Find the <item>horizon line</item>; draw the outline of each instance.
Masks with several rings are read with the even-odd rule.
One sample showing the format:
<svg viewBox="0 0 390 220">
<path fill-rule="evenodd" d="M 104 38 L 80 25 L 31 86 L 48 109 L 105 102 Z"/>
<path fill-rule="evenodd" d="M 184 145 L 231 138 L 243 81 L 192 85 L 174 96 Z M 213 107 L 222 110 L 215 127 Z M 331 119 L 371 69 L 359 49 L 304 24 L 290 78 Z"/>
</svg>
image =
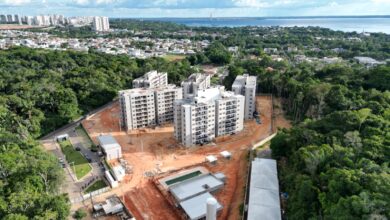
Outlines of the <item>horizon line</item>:
<svg viewBox="0 0 390 220">
<path fill-rule="evenodd" d="M 365 18 L 390 18 L 390 14 L 388 15 L 329 15 L 309 16 L 215 16 L 217 17 L 212 16 L 213 19 L 218 18 L 225 18 L 223 19 L 230 18 L 285 18 L 283 19 L 290 18 Z M 119 19 L 123 18 L 124 19 L 184 19 L 208 18 L 211 18 L 209 17 L 202 16 L 198 17 L 194 16 L 184 17 L 174 17 L 170 16 L 164 17 L 120 17 L 104 16 L 106 17 Z"/>
</svg>

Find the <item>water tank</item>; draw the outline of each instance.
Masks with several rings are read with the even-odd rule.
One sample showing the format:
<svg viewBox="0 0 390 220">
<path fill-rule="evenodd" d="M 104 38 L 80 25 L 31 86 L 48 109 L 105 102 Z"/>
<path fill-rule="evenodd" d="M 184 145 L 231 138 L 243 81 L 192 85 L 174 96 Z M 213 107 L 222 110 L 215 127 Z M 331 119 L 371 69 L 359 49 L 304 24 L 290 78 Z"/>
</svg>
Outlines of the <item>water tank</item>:
<svg viewBox="0 0 390 220">
<path fill-rule="evenodd" d="M 217 212 L 217 204 L 218 204 L 216 199 L 211 197 L 207 199 L 207 205 L 206 220 L 216 220 Z"/>
</svg>

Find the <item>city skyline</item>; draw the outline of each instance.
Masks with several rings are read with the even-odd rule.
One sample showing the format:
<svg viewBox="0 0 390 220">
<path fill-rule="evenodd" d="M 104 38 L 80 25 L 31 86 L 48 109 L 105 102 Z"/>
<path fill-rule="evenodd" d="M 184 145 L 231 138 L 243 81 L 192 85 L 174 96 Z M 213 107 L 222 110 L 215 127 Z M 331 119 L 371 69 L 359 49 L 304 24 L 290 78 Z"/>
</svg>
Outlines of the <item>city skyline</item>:
<svg viewBox="0 0 390 220">
<path fill-rule="evenodd" d="M 390 0 L 370 0 L 366 1 L 360 0 L 355 1 L 349 0 L 336 0 L 332 1 L 318 0 L 313 1 L 289 0 L 277 0 L 273 1 L 267 0 L 200 0 L 196 1 L 184 0 L 160 0 L 156 1 L 148 0 L 143 1 L 127 0 L 67 0 L 63 1 L 43 0 L 0 0 L 0 14 L 26 14 L 30 15 L 47 14 L 63 14 L 66 16 L 101 16 L 118 17 L 141 18 L 166 17 L 208 17 L 211 15 L 214 17 L 271 17 L 306 16 L 342 16 L 389 15 L 390 9 Z"/>
</svg>

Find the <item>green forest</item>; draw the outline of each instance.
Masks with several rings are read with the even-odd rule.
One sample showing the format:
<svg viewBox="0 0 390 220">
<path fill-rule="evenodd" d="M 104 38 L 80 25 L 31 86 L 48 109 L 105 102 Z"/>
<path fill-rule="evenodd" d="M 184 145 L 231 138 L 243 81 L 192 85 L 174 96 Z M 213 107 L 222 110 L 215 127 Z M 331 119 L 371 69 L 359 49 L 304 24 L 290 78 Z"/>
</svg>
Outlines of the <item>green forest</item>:
<svg viewBox="0 0 390 220">
<path fill-rule="evenodd" d="M 93 109 L 113 100 L 117 95 L 118 90 L 131 88 L 132 79 L 141 76 L 147 71 L 157 68 L 161 71 L 168 71 L 170 83 L 178 83 L 194 71 L 187 60 L 169 64 L 165 59 L 159 58 L 144 60 L 137 60 L 124 56 L 115 56 L 96 53 L 65 52 L 22 48 L 14 48 L 6 51 L 0 51 L 0 219 L 66 219 L 69 214 L 69 206 L 66 195 L 58 195 L 58 188 L 63 178 L 62 168 L 58 166 L 57 158 L 43 151 L 36 139 L 57 128 L 68 123 Z"/>
<path fill-rule="evenodd" d="M 222 83 L 229 89 L 237 75 L 246 73 L 257 76 L 258 92 L 271 93 L 283 100 L 283 109 L 294 124 L 293 128 L 281 130 L 271 143 L 272 155 L 278 162 L 280 189 L 288 194 L 286 210 L 287 219 L 385 219 L 390 217 L 390 166 L 390 64 L 367 68 L 351 59 L 359 55 L 371 56 L 378 59 L 388 59 L 390 55 L 390 36 L 383 34 L 373 34 L 359 42 L 342 40 L 348 37 L 358 37 L 358 33 L 346 33 L 317 28 L 296 28 L 282 29 L 275 35 L 275 30 L 243 28 L 192 28 L 194 32 L 217 33 L 215 37 L 197 35 L 192 38 L 214 40 L 207 49 L 180 61 L 170 62 L 162 58 L 132 59 L 124 55 L 109 55 L 92 51 L 86 53 L 71 51 L 56 51 L 18 47 L 0 51 L 0 219 L 66 219 L 70 212 L 67 196 L 58 194 L 60 184 L 64 175 L 55 157 L 41 149 L 37 139 L 100 106 L 116 98 L 118 90 L 131 88 L 133 79 L 152 69 L 168 72 L 169 83 L 178 84 L 198 69 L 197 64 L 211 64 L 225 66 L 229 72 Z M 285 48 L 294 44 L 303 54 L 314 57 L 339 56 L 346 60 L 333 64 L 314 62 L 292 63 L 295 53 L 287 54 Z M 154 33 L 161 33 L 163 28 L 173 31 L 180 30 L 182 26 L 148 22 L 145 26 Z M 119 20 L 112 23 L 113 27 L 140 30 L 144 28 L 139 21 L 129 22 Z M 279 48 L 279 55 L 284 57 L 284 61 L 276 61 L 262 51 L 267 47 Z M 89 30 L 56 30 L 58 35 L 87 36 Z M 239 52 L 235 54 L 229 53 L 228 46 L 239 46 Z M 330 50 L 335 47 L 344 47 L 345 51 L 338 54 Z M 336 40 L 316 40 L 315 36 L 324 36 Z M 322 51 L 311 51 L 312 47 L 319 47 Z"/>
</svg>

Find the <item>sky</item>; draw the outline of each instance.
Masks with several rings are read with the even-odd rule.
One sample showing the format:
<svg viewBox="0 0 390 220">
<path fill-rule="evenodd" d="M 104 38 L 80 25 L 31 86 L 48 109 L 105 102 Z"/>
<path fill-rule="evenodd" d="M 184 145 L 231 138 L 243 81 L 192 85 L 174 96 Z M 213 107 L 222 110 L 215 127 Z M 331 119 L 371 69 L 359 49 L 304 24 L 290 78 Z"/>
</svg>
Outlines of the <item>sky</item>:
<svg viewBox="0 0 390 220">
<path fill-rule="evenodd" d="M 345 15 L 349 16 L 354 15 L 390 15 L 390 0 L 287 0 L 0 0 L 0 14 L 16 14 L 27 15 L 50 14 L 62 14 L 66 16 L 91 16 L 128 17 L 134 18 L 141 17 L 145 18 L 152 17 L 208 17 L 211 15 L 214 17 L 250 17 L 315 16 Z"/>
</svg>

